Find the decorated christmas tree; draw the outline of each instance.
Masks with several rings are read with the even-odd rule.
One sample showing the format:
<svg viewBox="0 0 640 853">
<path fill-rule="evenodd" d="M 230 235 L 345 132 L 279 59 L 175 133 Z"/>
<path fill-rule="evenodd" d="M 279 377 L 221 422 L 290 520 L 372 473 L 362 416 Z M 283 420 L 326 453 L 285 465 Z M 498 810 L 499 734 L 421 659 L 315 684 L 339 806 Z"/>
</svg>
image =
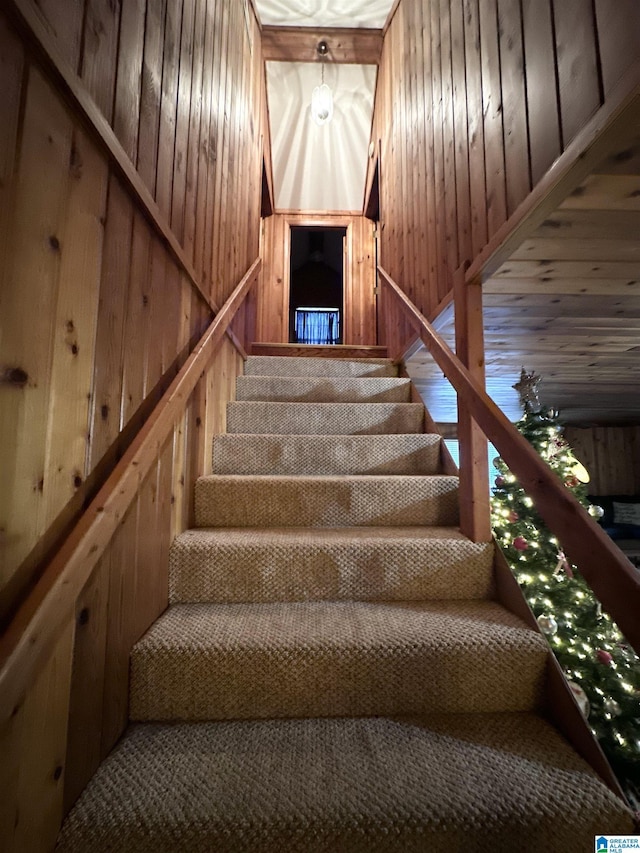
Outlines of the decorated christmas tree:
<svg viewBox="0 0 640 853">
<path fill-rule="evenodd" d="M 536 617 L 569 681 L 580 706 L 611 764 L 628 791 L 638 790 L 640 783 L 640 662 L 610 617 L 603 612 L 595 596 L 575 566 L 569 564 L 563 552 L 561 542 L 548 530 L 528 497 L 500 457 L 493 462 L 497 470 L 492 497 L 492 522 L 495 535 Z M 538 397 L 539 377 L 522 369 L 521 379 L 514 387 L 519 393 L 525 412 L 516 426 L 567 487 L 595 519 L 602 515 L 602 510 L 587 501 L 588 474 L 563 437 L 556 410 L 542 410 Z"/>
</svg>

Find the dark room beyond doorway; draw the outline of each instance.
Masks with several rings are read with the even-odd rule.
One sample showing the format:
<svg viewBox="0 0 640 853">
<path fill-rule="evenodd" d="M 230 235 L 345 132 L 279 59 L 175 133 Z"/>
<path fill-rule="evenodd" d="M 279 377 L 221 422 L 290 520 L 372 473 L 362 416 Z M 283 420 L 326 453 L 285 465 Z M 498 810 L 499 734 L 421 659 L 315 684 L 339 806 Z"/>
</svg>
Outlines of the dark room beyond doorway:
<svg viewBox="0 0 640 853">
<path fill-rule="evenodd" d="M 293 343 L 322 345 L 342 343 L 344 291 L 344 244 L 346 236 L 346 228 L 329 228 L 292 226 L 290 246 L 290 285 L 289 340 Z"/>
</svg>

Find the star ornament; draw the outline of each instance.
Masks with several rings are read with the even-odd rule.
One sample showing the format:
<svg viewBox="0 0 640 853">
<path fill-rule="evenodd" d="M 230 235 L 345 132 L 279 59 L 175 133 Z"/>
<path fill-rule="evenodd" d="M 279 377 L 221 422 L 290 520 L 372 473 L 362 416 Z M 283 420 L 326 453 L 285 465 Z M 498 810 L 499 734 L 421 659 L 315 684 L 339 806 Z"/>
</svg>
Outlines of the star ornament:
<svg viewBox="0 0 640 853">
<path fill-rule="evenodd" d="M 542 378 L 533 371 L 528 372 L 522 366 L 520 380 L 512 386 L 518 393 L 520 400 L 526 411 L 533 411 L 540 407 L 538 386 Z"/>
</svg>

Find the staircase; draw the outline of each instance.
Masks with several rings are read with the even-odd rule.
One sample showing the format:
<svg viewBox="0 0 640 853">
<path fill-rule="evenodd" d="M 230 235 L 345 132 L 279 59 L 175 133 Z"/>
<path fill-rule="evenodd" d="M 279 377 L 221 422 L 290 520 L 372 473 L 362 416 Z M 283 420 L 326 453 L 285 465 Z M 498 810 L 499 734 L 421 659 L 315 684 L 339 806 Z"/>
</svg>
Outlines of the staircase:
<svg viewBox="0 0 640 853">
<path fill-rule="evenodd" d="M 177 538 L 171 552 L 170 607 L 132 649 L 129 728 L 67 817 L 58 842 L 58 851 L 138 853 L 240 853 L 376 853 L 380 851 L 591 851 L 595 834 L 632 833 L 630 813 L 540 715 L 545 690 L 546 640 L 492 600 L 493 545 L 472 543 L 457 531 L 457 478 L 440 473 L 440 437 L 423 433 L 423 407 L 410 402 L 410 387 L 388 360 L 250 357 L 228 410 L 228 433 L 214 439 L 213 475 L 199 479 L 196 490 L 196 527 Z"/>
</svg>

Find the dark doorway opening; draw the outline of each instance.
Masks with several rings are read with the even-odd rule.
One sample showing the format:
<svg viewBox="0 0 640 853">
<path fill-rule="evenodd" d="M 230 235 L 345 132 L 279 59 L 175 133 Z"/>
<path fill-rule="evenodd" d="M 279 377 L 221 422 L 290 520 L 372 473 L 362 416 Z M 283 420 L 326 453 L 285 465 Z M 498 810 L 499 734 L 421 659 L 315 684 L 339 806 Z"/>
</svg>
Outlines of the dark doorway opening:
<svg viewBox="0 0 640 853">
<path fill-rule="evenodd" d="M 332 228 L 291 226 L 290 253 L 290 281 L 289 342 L 321 345 L 342 343 L 344 291 L 344 246 L 347 228 Z"/>
</svg>

